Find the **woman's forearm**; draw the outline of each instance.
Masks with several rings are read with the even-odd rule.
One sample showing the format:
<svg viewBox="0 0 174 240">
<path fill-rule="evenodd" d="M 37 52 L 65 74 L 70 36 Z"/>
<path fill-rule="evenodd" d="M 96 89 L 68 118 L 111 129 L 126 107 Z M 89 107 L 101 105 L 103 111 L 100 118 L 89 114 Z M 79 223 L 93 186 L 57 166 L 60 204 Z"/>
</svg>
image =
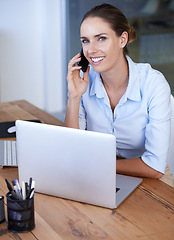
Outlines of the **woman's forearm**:
<svg viewBox="0 0 174 240">
<path fill-rule="evenodd" d="M 116 164 L 116 172 L 120 174 L 124 174 L 132 176 L 144 177 L 155 178 L 159 179 L 160 178 L 164 175 L 163 174 L 159 172 L 154 169 L 153 169 L 144 163 L 141 158 L 127 159 L 119 159 L 118 157 Z"/>
<path fill-rule="evenodd" d="M 74 128 L 79 128 L 79 110 L 80 102 L 80 98 L 68 98 L 67 105 L 66 117 L 65 118 L 64 126 Z"/>
</svg>

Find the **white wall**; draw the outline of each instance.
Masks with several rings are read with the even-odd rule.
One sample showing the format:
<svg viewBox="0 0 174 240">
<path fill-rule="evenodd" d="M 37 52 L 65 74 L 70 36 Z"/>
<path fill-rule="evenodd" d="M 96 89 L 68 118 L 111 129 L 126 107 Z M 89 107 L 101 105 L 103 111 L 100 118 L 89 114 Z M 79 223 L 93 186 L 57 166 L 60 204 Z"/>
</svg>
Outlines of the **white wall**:
<svg viewBox="0 0 174 240">
<path fill-rule="evenodd" d="M 0 100 L 1 102 L 25 99 L 37 106 L 49 112 L 55 112 L 62 111 L 65 107 L 65 84 L 66 80 L 65 71 L 65 60 L 64 56 L 65 42 L 64 38 L 65 20 L 61 21 L 65 16 L 65 0 L 0 0 Z"/>
</svg>

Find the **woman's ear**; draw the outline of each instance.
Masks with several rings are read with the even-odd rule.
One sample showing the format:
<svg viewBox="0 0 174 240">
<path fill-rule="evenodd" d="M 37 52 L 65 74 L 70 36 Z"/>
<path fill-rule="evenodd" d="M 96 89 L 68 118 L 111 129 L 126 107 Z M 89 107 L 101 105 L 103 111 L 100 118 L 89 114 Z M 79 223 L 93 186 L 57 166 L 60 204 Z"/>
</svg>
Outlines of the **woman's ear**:
<svg viewBox="0 0 174 240">
<path fill-rule="evenodd" d="M 124 48 L 126 45 L 128 41 L 128 34 L 125 30 L 120 37 L 120 44 L 121 48 Z"/>
</svg>

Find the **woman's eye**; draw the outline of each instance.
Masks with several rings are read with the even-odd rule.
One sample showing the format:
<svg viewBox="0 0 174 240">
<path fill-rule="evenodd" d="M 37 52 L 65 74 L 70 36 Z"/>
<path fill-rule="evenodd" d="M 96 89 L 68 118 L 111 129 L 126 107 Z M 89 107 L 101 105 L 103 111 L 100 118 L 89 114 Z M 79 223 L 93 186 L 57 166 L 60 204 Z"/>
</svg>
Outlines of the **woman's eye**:
<svg viewBox="0 0 174 240">
<path fill-rule="evenodd" d="M 86 39 L 81 40 L 82 43 L 84 44 L 90 42 Z"/>
<path fill-rule="evenodd" d="M 99 41 L 103 41 L 107 38 L 105 37 L 101 37 L 100 36 Z"/>
</svg>

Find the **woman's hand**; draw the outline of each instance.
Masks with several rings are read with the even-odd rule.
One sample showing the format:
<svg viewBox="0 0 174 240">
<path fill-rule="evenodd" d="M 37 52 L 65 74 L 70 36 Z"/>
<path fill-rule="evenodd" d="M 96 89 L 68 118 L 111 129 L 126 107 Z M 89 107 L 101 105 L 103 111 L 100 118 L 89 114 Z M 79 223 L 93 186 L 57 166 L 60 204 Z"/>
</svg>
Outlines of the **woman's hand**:
<svg viewBox="0 0 174 240">
<path fill-rule="evenodd" d="M 81 97 L 86 91 L 87 89 L 88 83 L 89 65 L 87 70 L 84 74 L 83 72 L 83 78 L 80 77 L 80 71 L 81 67 L 76 64 L 81 60 L 80 53 L 79 53 L 71 59 L 68 65 L 68 72 L 67 76 L 68 88 L 68 95 L 67 108 L 66 115 L 65 119 L 64 126 L 69 127 L 75 128 L 79 128 L 79 109 Z"/>
<path fill-rule="evenodd" d="M 89 69 L 89 65 L 87 70 L 84 74 L 83 72 L 83 78 L 80 77 L 80 71 L 81 67 L 77 65 L 76 64 L 81 60 L 80 53 L 79 53 L 71 59 L 68 65 L 68 75 L 67 73 L 68 90 L 69 98 L 81 98 L 82 95 L 86 92 L 88 84 L 88 79 Z"/>
</svg>

